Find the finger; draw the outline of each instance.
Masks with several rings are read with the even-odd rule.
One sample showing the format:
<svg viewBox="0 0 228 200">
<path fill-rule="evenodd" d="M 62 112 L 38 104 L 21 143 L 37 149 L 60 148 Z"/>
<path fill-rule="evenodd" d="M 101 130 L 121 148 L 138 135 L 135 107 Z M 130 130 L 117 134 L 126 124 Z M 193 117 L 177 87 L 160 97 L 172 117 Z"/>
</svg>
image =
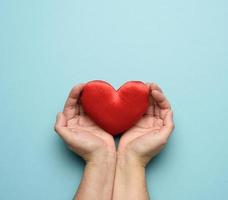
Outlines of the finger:
<svg viewBox="0 0 228 200">
<path fill-rule="evenodd" d="M 159 85 L 155 83 L 151 83 L 150 86 L 151 90 L 157 90 L 161 92 L 162 93 L 163 93 L 162 89 L 158 86 Z"/>
<path fill-rule="evenodd" d="M 157 90 L 161 92 L 162 92 L 161 88 L 155 83 L 146 83 L 146 86 L 147 84 L 150 88 L 150 94 L 149 99 L 150 105 L 147 110 L 146 115 L 150 115 L 152 116 L 159 117 L 160 115 L 160 109 L 156 104 L 156 103 L 153 98 L 152 96 L 152 92 L 153 90 Z"/>
<path fill-rule="evenodd" d="M 155 90 L 152 90 L 152 96 L 155 101 L 160 108 L 163 109 L 170 109 L 170 104 L 167 99 L 164 95 L 164 94 L 159 91 Z"/>
<path fill-rule="evenodd" d="M 154 102 L 154 116 L 158 118 L 160 118 L 160 115 L 161 111 L 160 107 L 159 107 L 157 102 Z"/>
<path fill-rule="evenodd" d="M 84 110 L 82 106 L 83 105 L 79 105 L 79 112 L 80 116 L 86 115 L 85 114 Z"/>
<path fill-rule="evenodd" d="M 55 127 L 66 127 L 67 125 L 67 121 L 66 121 L 65 117 L 62 112 L 59 112 L 56 117 L 56 120 Z"/>
<path fill-rule="evenodd" d="M 150 85 L 153 84 L 149 82 L 145 82 L 146 85 L 150 87 Z"/>
<path fill-rule="evenodd" d="M 161 131 L 161 136 L 167 139 L 170 135 L 172 132 L 174 128 L 173 113 L 170 109 L 166 114 L 164 121 L 164 125 L 161 130 L 160 133 Z"/>
<path fill-rule="evenodd" d="M 151 95 L 149 95 L 149 105 L 147 110 L 145 114 L 148 115 L 154 116 L 154 101 Z"/>
<path fill-rule="evenodd" d="M 57 118 L 56 116 L 55 130 L 62 139 L 68 143 L 71 141 L 71 133 L 67 127 L 65 126 L 67 126 L 67 122 L 66 118 L 63 113 L 59 112 L 61 113 L 58 113 Z"/>
<path fill-rule="evenodd" d="M 63 112 L 66 117 L 67 121 L 68 120 L 72 118 L 77 114 L 79 113 L 79 109 L 77 104 L 81 93 L 83 88 L 85 84 L 81 84 L 74 86 L 71 91 L 67 99 L 64 107 L 64 111 Z"/>
<path fill-rule="evenodd" d="M 151 92 L 152 91 L 151 88 L 150 89 L 152 83 L 148 82 L 144 83 L 149 87 L 149 105 L 147 110 L 145 114 L 146 115 L 154 116 L 154 107 L 155 109 L 154 101 L 152 97 Z"/>
</svg>

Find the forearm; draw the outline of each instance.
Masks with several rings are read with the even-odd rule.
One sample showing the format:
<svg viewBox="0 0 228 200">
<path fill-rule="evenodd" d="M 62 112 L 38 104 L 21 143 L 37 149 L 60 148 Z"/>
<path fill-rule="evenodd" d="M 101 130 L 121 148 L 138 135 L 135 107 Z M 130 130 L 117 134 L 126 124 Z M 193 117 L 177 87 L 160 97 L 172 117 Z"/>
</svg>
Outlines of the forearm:
<svg viewBox="0 0 228 200">
<path fill-rule="evenodd" d="M 116 160 L 112 158 L 104 158 L 107 159 L 103 161 L 98 163 L 90 162 L 87 163 L 84 172 L 80 185 L 76 194 L 74 200 L 92 200 L 90 199 L 97 200 L 108 200 L 112 199 L 113 187 L 115 171 L 115 162 Z"/>
<path fill-rule="evenodd" d="M 124 200 L 128 199 L 135 200 L 149 200 L 149 197 L 146 184 L 145 169 L 146 168 L 141 165 L 139 165 L 127 158 L 119 158 L 117 161 L 116 172 L 114 184 L 113 199 L 116 200 Z"/>
</svg>

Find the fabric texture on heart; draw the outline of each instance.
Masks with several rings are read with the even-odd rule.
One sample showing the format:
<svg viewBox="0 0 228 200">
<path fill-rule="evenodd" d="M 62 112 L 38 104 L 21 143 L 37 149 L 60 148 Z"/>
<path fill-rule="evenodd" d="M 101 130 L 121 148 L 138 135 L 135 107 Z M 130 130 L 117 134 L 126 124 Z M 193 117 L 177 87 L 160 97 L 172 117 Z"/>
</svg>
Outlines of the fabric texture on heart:
<svg viewBox="0 0 228 200">
<path fill-rule="evenodd" d="M 121 86 L 117 91 L 108 83 L 104 81 L 98 80 L 88 82 L 84 87 L 80 99 L 84 112 L 98 125 L 113 136 L 120 134 L 125 131 L 132 127 L 142 116 L 147 110 L 149 103 L 149 87 L 142 82 L 138 81 L 130 81 Z"/>
</svg>

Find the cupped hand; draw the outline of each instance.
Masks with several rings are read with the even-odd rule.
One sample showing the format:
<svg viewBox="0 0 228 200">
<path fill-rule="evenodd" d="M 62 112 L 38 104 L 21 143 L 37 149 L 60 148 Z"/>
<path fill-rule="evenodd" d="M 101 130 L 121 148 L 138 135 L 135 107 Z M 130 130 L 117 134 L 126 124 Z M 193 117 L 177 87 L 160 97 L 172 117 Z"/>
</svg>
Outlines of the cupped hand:
<svg viewBox="0 0 228 200">
<path fill-rule="evenodd" d="M 116 151 L 115 144 L 113 137 L 100 128 L 93 122 L 89 118 L 83 111 L 82 107 L 80 104 L 80 95 L 83 89 L 84 84 L 80 84 L 73 87 L 66 101 L 63 112 L 58 113 L 55 125 L 55 130 L 61 137 L 72 151 L 73 151 L 82 157 L 85 161 L 90 162 L 102 162 L 103 159 L 109 158 L 114 160 Z"/>
<path fill-rule="evenodd" d="M 120 140 L 118 150 L 118 157 L 133 161 L 137 164 L 144 166 L 149 162 L 149 160 L 161 151 L 167 142 L 168 139 L 174 128 L 173 115 L 170 104 L 164 95 L 162 91 L 158 85 L 151 83 L 153 84 L 148 84 L 150 88 L 150 104 L 148 108 L 147 112 L 136 125 L 123 134 Z"/>
</svg>

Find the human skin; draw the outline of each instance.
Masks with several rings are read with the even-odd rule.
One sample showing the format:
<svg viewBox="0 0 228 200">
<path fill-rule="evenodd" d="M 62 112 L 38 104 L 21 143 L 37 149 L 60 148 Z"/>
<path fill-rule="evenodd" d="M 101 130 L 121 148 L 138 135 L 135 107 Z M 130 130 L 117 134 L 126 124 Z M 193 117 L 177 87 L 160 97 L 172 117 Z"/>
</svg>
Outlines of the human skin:
<svg viewBox="0 0 228 200">
<path fill-rule="evenodd" d="M 56 131 L 66 143 L 70 149 L 83 158 L 86 162 L 84 174 L 74 200 L 89 200 L 93 199 L 106 200 L 112 199 L 117 200 L 148 200 L 149 197 L 146 185 L 145 169 L 148 162 L 163 149 L 174 127 L 173 116 L 170 105 L 159 86 L 155 84 L 148 84 L 150 88 L 150 105 L 146 113 L 137 124 L 122 135 L 116 152 L 115 143 L 113 137 L 100 128 L 89 119 L 84 113 L 79 101 L 81 91 L 82 91 L 84 84 L 81 84 L 74 87 L 71 91 L 65 104 L 63 112 L 58 114 L 55 126 Z"/>
<path fill-rule="evenodd" d="M 86 163 L 82 180 L 76 194 L 75 195 L 74 200 L 107 200 L 112 199 L 114 176 L 115 172 L 116 158 L 116 149 L 114 140 L 112 136 L 100 128 L 88 118 L 85 113 L 84 113 L 79 101 L 81 91 L 82 91 L 84 84 L 79 84 L 72 89 L 66 101 L 63 112 L 58 113 L 55 126 L 55 130 L 68 146 L 69 148 L 84 159 Z"/>
<path fill-rule="evenodd" d="M 149 195 L 147 190 L 145 172 L 145 168 L 149 161 L 163 149 L 168 140 L 168 139 L 174 128 L 173 115 L 170 104 L 164 95 L 162 91 L 158 85 L 154 84 L 148 84 L 150 88 L 150 105 L 146 113 L 136 125 L 129 130 L 123 134 L 120 140 L 117 152 L 117 160 L 115 176 L 113 198 L 115 200 L 149 200 Z"/>
</svg>

